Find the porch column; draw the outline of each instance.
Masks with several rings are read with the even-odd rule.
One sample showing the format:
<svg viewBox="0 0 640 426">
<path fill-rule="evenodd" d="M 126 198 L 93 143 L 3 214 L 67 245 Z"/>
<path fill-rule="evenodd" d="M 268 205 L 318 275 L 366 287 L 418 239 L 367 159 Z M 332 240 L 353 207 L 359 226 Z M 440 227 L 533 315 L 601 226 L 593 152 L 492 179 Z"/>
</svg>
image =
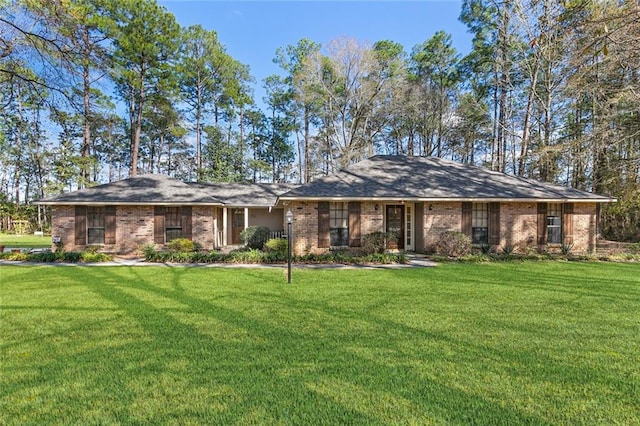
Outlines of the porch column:
<svg viewBox="0 0 640 426">
<path fill-rule="evenodd" d="M 217 212 L 218 208 L 214 206 L 213 213 L 213 221 L 214 241 L 214 248 L 221 246 L 220 245 L 220 241 L 218 241 L 218 223 L 217 216 L 218 218 Z"/>
<path fill-rule="evenodd" d="M 244 208 L 244 229 L 247 229 L 249 226 L 249 210 L 248 208 Z"/>
<path fill-rule="evenodd" d="M 225 206 L 223 209 L 223 225 L 222 223 L 223 229 L 223 238 L 222 245 L 227 247 L 228 243 L 228 230 L 227 232 L 228 224 L 228 210 Z"/>
</svg>

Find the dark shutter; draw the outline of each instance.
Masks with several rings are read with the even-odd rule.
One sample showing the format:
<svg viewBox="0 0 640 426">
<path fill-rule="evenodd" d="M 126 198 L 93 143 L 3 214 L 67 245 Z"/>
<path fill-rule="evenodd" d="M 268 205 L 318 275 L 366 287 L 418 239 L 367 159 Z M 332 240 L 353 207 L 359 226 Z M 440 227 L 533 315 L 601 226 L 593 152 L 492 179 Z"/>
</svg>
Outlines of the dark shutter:
<svg viewBox="0 0 640 426">
<path fill-rule="evenodd" d="M 563 240 L 564 244 L 573 244 L 573 221 L 574 203 L 564 203 L 562 209 L 563 214 L 562 221 L 562 230 Z"/>
<path fill-rule="evenodd" d="M 538 245 L 545 245 L 547 240 L 547 203 L 537 203 L 537 237 Z"/>
<path fill-rule="evenodd" d="M 330 248 L 330 211 L 329 202 L 318 202 L 318 248 Z"/>
<path fill-rule="evenodd" d="M 462 233 L 470 237 L 472 236 L 472 216 L 473 202 L 462 202 L 462 210 L 461 229 Z"/>
<path fill-rule="evenodd" d="M 361 202 L 349 202 L 348 208 L 349 210 L 349 247 L 361 247 Z"/>
<path fill-rule="evenodd" d="M 105 225 L 105 244 L 116 244 L 116 206 L 105 206 L 104 227 Z"/>
<path fill-rule="evenodd" d="M 87 237 L 87 211 L 86 206 L 75 206 L 75 245 L 80 246 L 86 245 Z"/>
<path fill-rule="evenodd" d="M 192 206 L 184 206 L 181 208 L 182 222 L 181 224 L 182 228 L 182 237 L 188 239 L 192 239 Z"/>
<path fill-rule="evenodd" d="M 496 202 L 491 202 L 488 206 L 488 227 L 489 237 L 488 241 L 490 246 L 498 246 L 500 243 L 500 203 Z"/>
<path fill-rule="evenodd" d="M 155 206 L 154 213 L 154 243 L 159 244 L 164 244 L 165 240 L 165 206 Z"/>
</svg>

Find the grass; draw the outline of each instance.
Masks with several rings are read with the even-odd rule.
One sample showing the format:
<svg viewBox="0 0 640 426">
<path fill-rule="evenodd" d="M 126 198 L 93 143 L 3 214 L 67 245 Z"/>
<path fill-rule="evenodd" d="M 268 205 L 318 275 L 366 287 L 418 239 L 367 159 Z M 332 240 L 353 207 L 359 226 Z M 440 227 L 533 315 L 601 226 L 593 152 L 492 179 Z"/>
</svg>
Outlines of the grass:
<svg viewBox="0 0 640 426">
<path fill-rule="evenodd" d="M 49 235 L 38 236 L 31 234 L 17 235 L 19 234 L 10 234 L 0 233 L 0 245 L 3 245 L 7 248 L 51 248 L 51 236 Z"/>
<path fill-rule="evenodd" d="M 0 274 L 0 410 L 3 424 L 387 424 L 640 424 L 640 265 L 551 262 L 524 263 L 448 264 L 426 269 L 378 270 L 294 270 L 292 286 L 281 269 L 229 269 L 174 267 L 1 266 Z"/>
</svg>

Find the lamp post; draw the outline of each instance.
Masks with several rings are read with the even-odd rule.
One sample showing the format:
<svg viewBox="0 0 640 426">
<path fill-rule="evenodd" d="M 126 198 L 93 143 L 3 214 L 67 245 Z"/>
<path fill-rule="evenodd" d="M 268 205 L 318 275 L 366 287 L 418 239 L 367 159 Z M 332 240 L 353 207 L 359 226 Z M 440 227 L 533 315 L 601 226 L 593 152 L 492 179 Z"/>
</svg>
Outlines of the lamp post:
<svg viewBox="0 0 640 426">
<path fill-rule="evenodd" d="M 293 214 L 290 208 L 285 215 L 287 223 L 287 240 L 288 244 L 287 249 L 288 271 L 287 279 L 289 284 L 291 283 L 291 268 L 292 246 L 292 232 Z"/>
</svg>

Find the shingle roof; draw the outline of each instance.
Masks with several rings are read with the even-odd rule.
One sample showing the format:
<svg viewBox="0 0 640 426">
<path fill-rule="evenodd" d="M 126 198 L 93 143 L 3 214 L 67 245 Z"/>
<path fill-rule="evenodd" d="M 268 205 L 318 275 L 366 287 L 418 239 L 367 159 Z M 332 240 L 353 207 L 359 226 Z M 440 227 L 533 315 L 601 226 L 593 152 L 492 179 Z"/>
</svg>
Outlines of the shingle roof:
<svg viewBox="0 0 640 426">
<path fill-rule="evenodd" d="M 144 205 L 228 205 L 240 207 L 261 206 L 268 207 L 274 205 L 278 195 L 295 188 L 297 185 L 287 184 L 217 183 L 213 184 L 203 183 L 186 183 L 174 178 L 162 175 L 149 174 L 135 177 L 76 191 L 44 198 L 36 202 L 36 204 L 55 205 L 75 204 Z"/>
<path fill-rule="evenodd" d="M 466 165 L 437 158 L 425 157 L 391 156 L 379 155 L 360 162 L 336 174 L 327 176 L 292 190 L 279 197 L 280 200 L 308 199 L 378 199 L 407 200 L 551 200 L 606 202 L 615 201 L 611 198 L 574 189 L 516 177 L 475 166 Z"/>
<path fill-rule="evenodd" d="M 299 185 L 289 184 L 246 183 L 189 183 L 190 186 L 198 188 L 201 191 L 217 198 L 225 205 L 245 207 L 274 206 L 278 196 L 297 187 Z"/>
</svg>

